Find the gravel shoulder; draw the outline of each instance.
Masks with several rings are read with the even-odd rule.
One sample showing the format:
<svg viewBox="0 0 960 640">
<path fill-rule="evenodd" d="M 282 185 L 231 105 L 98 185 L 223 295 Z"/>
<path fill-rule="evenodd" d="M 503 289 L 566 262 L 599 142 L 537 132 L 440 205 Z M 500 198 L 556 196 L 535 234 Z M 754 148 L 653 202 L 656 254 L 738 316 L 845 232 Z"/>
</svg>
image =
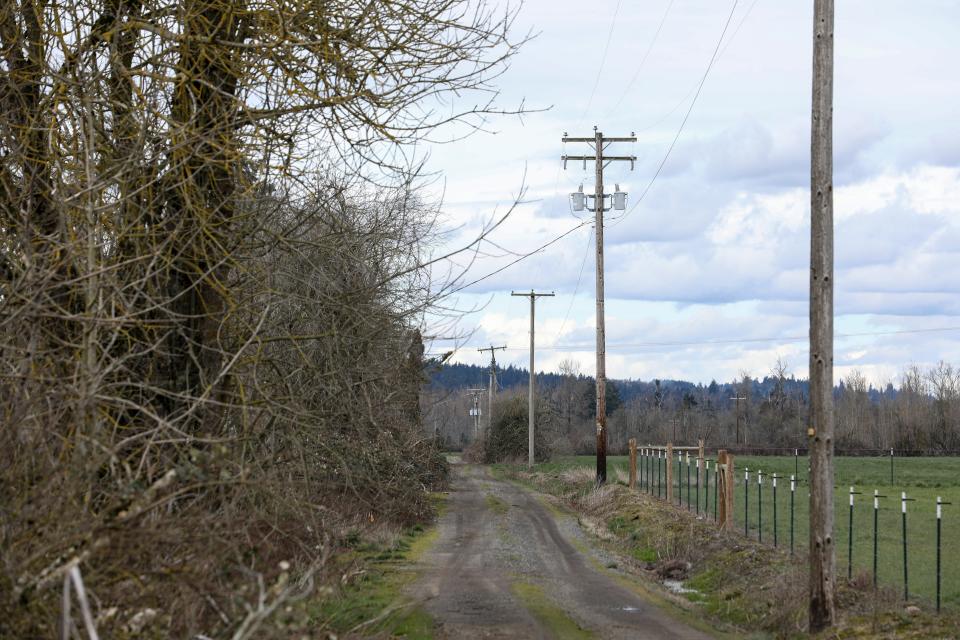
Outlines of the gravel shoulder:
<svg viewBox="0 0 960 640">
<path fill-rule="evenodd" d="M 436 635 L 441 638 L 599 638 L 704 639 L 713 637 L 670 615 L 667 610 L 642 596 L 644 587 L 630 588 L 629 577 L 602 570 L 605 560 L 601 552 L 595 551 L 574 517 L 547 507 L 536 495 L 516 485 L 493 478 L 486 467 L 454 463 L 454 476 L 447 508 L 439 520 L 437 542 L 421 557 L 420 578 L 411 588 L 410 594 L 419 601 L 436 622 Z"/>
</svg>

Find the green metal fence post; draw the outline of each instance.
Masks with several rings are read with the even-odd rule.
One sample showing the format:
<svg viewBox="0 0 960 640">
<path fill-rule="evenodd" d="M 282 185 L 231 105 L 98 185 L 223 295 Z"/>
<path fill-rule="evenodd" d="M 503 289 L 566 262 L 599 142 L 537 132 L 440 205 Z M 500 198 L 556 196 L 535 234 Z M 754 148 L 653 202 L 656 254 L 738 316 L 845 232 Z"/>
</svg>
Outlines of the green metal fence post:
<svg viewBox="0 0 960 640">
<path fill-rule="evenodd" d="M 695 504 L 695 512 L 699 517 L 700 511 L 700 498 L 701 484 L 700 480 L 701 474 L 701 460 L 699 456 L 696 459 L 696 482 L 695 497 L 696 495 Z"/>
<path fill-rule="evenodd" d="M 745 506 L 745 519 L 744 528 L 745 536 L 748 536 L 748 528 L 749 510 L 748 506 L 749 502 L 749 468 L 745 468 L 745 474 L 744 476 L 745 480 L 744 484 Z"/>
<path fill-rule="evenodd" d="M 878 581 L 878 523 L 879 499 L 888 497 L 878 493 L 878 490 L 874 489 L 874 510 L 873 533 L 873 580 L 874 588 L 876 589 Z"/>
<path fill-rule="evenodd" d="M 907 531 L 907 501 L 914 501 L 914 499 L 907 498 L 906 492 L 902 492 L 901 499 L 902 521 L 903 564 L 904 586 L 904 600 L 909 600 L 908 577 L 908 554 Z"/>
<path fill-rule="evenodd" d="M 762 480 L 763 474 L 762 470 L 758 470 L 758 541 L 762 542 Z"/>
<path fill-rule="evenodd" d="M 937 613 L 940 613 L 941 607 L 941 530 L 942 506 L 951 504 L 952 503 L 942 501 L 941 497 L 937 495 L 936 504 L 936 607 Z"/>
<path fill-rule="evenodd" d="M 794 552 L 794 508 L 795 498 L 796 476 L 791 474 L 791 480 L 790 489 L 791 493 L 790 502 L 790 544 L 791 556 Z"/>
<path fill-rule="evenodd" d="M 862 492 L 855 492 L 853 485 L 849 489 L 849 509 L 848 532 L 848 580 L 852 579 L 852 560 L 853 538 L 853 525 L 854 503 L 854 495 L 860 495 Z"/>
<path fill-rule="evenodd" d="M 775 472 L 772 476 L 773 508 L 773 540 L 775 549 L 778 545 L 777 508 L 777 480 L 779 476 Z"/>
</svg>

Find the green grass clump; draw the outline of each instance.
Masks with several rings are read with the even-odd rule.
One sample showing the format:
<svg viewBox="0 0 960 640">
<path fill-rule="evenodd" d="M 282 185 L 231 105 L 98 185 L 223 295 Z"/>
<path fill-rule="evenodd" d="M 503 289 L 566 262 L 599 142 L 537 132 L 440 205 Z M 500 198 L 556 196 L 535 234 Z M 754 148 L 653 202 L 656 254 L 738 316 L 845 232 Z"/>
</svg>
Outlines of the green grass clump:
<svg viewBox="0 0 960 640">
<path fill-rule="evenodd" d="M 436 528 L 426 529 L 417 523 L 386 547 L 360 540 L 357 536 L 350 536 L 349 542 L 353 547 L 349 559 L 363 570 L 357 578 L 339 590 L 311 604 L 309 614 L 312 619 L 338 633 L 408 638 L 412 640 L 427 640 L 433 637 L 433 619 L 420 607 L 413 604 L 402 592 L 416 577 L 416 572 L 404 569 L 408 565 L 416 562 L 435 540 L 437 533 Z M 347 555 L 343 554 L 341 559 L 346 560 Z"/>
<path fill-rule="evenodd" d="M 524 605 L 537 619 L 540 623 L 549 629 L 551 636 L 560 640 L 588 640 L 596 636 L 588 630 L 584 629 L 561 608 L 549 599 L 540 586 L 532 583 L 519 581 L 513 583 L 512 588 Z"/>
</svg>

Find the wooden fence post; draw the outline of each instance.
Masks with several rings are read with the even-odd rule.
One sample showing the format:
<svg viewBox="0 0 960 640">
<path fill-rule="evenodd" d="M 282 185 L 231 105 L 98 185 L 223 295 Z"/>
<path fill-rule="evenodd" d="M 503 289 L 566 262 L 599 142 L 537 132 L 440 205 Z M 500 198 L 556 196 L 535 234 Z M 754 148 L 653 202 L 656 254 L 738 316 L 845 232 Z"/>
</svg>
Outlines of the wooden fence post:
<svg viewBox="0 0 960 640">
<path fill-rule="evenodd" d="M 629 441 L 629 489 L 636 489 L 637 471 L 637 443 L 635 438 L 631 438 Z"/>
<path fill-rule="evenodd" d="M 673 502 L 673 443 L 668 441 L 666 451 L 666 490 L 667 502 L 672 505 Z"/>
<path fill-rule="evenodd" d="M 717 474 L 716 478 L 718 491 L 718 527 L 723 530 L 730 530 L 733 526 L 734 492 L 734 456 L 725 450 L 719 450 L 717 461 Z"/>
</svg>

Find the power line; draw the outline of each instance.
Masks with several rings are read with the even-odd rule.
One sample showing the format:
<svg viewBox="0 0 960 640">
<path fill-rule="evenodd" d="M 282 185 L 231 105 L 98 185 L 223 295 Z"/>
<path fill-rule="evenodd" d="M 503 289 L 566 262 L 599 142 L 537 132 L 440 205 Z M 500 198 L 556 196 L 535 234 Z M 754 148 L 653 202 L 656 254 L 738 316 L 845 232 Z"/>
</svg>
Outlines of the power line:
<svg viewBox="0 0 960 640">
<path fill-rule="evenodd" d="M 613 33 L 620 8 L 621 0 L 617 0 L 607 37 L 594 83 L 589 96 L 586 107 L 577 122 L 577 127 L 581 123 L 589 111 L 597 88 L 598 88 L 602 72 L 604 67 Z"/>
<path fill-rule="evenodd" d="M 674 3 L 674 0 L 670 0 L 649 45 L 639 63 L 633 75 L 625 87 L 620 97 L 604 118 L 606 119 L 617 110 L 632 88 L 645 64 L 645 63 L 658 39 L 667 17 Z"/>
<path fill-rule="evenodd" d="M 577 282 L 564 318 L 564 319 L 556 336 L 557 340 L 561 336 L 568 320 L 577 294 L 582 281 L 583 274 L 588 255 L 592 245 L 593 237 L 593 229 L 591 229 L 588 238 L 581 264 Z"/>
<path fill-rule="evenodd" d="M 667 151 L 653 176 L 635 203 L 623 214 L 615 218 L 612 224 L 618 224 L 637 208 L 643 200 L 661 173 L 677 142 L 685 126 L 700 95 L 709 73 L 715 62 L 722 43 L 732 20 L 739 0 L 734 0 L 729 14 L 715 48 L 698 86 L 692 101 Z"/>
<path fill-rule="evenodd" d="M 649 124 L 635 130 L 638 133 L 654 129 L 665 121 L 687 102 L 688 98 L 695 92 L 699 84 L 699 81 L 692 83 L 689 89 L 680 100 L 675 103 L 669 110 L 656 120 Z M 717 56 L 717 62 L 721 59 L 729 48 L 759 0 L 754 0 L 741 19 L 736 28 L 724 45 Z"/>
<path fill-rule="evenodd" d="M 586 220 L 557 236 L 530 252 L 522 255 L 509 263 L 485 275 L 470 282 L 450 290 L 444 295 L 451 295 L 481 282 L 500 273 L 523 260 L 539 253 L 581 228 L 591 223 L 591 220 Z"/>
</svg>

